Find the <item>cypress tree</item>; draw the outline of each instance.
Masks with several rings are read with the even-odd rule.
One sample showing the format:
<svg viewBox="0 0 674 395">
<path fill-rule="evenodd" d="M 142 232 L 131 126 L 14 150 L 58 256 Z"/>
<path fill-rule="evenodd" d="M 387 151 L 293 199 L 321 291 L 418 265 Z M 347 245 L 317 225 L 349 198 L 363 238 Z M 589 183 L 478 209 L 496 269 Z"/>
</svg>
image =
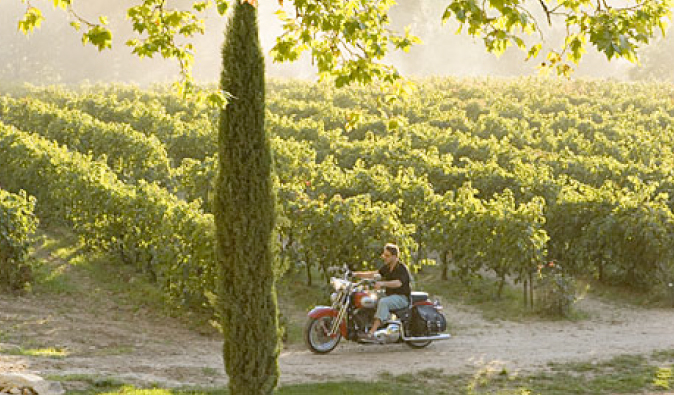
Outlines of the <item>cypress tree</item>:
<svg viewBox="0 0 674 395">
<path fill-rule="evenodd" d="M 275 217 L 275 199 L 272 180 L 272 160 L 270 142 L 264 128 L 265 85 L 264 76 L 264 61 L 258 37 L 257 9 L 246 1 L 234 0 L 222 50 L 223 68 L 220 87 L 231 96 L 226 108 L 221 112 L 219 130 L 219 169 L 215 208 L 217 235 L 217 257 L 220 270 L 219 288 L 219 305 L 224 335 L 223 355 L 231 394 L 238 395 L 271 394 L 276 386 L 279 374 L 278 357 L 280 349 L 272 240 Z"/>
</svg>

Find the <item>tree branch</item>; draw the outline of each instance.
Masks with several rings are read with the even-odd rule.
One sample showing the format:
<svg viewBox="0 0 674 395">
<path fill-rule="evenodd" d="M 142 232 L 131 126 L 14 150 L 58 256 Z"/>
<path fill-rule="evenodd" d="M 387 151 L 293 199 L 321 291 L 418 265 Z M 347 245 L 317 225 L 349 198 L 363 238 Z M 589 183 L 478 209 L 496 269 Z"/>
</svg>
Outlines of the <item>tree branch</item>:
<svg viewBox="0 0 674 395">
<path fill-rule="evenodd" d="M 547 5 L 544 0 L 539 0 L 539 2 L 545 13 L 548 21 L 549 25 L 552 25 L 551 18 L 551 13 L 547 6 Z"/>
</svg>

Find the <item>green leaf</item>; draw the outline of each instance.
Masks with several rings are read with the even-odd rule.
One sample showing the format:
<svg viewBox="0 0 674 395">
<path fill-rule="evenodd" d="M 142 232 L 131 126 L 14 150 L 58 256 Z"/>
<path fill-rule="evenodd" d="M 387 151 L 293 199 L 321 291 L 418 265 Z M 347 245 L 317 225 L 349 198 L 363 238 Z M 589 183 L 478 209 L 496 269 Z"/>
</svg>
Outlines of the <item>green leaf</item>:
<svg viewBox="0 0 674 395">
<path fill-rule="evenodd" d="M 494 8 L 498 10 L 504 10 L 505 0 L 489 0 L 490 5 Z"/>
<path fill-rule="evenodd" d="M 65 10 L 71 4 L 71 0 L 53 0 L 54 7 L 56 8 L 60 8 Z"/>
<path fill-rule="evenodd" d="M 111 48 L 112 44 L 112 34 L 110 30 L 101 26 L 95 26 L 87 32 L 83 34 L 82 40 L 84 44 L 89 43 L 97 47 L 100 52 L 104 49 Z"/>
<path fill-rule="evenodd" d="M 221 109 L 226 107 L 228 101 L 224 94 L 220 92 L 215 92 L 208 94 L 208 95 L 206 100 L 210 107 L 219 108 Z"/>
<path fill-rule="evenodd" d="M 39 28 L 41 24 L 44 20 L 44 18 L 40 10 L 34 7 L 30 7 L 24 15 L 23 19 L 18 22 L 18 30 L 25 34 L 32 32 L 35 28 Z"/>
<path fill-rule="evenodd" d="M 222 16 L 223 15 L 227 12 L 228 6 L 228 1 L 224 0 L 216 0 L 217 8 L 218 13 Z"/>
<path fill-rule="evenodd" d="M 529 49 L 528 54 L 526 60 L 528 60 L 532 58 L 536 58 L 540 52 L 542 48 L 542 44 L 537 44 L 535 45 L 534 45 Z"/>
<path fill-rule="evenodd" d="M 202 12 L 209 7 L 209 2 L 205 1 L 198 1 L 194 3 L 193 2 L 192 8 L 198 12 Z"/>
</svg>

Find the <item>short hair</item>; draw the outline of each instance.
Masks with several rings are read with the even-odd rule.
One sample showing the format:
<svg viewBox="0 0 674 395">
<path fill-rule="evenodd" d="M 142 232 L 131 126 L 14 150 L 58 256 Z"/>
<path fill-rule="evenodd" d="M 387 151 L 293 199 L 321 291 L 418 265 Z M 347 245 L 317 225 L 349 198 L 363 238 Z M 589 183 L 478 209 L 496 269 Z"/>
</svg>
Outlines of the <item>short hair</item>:
<svg viewBox="0 0 674 395">
<path fill-rule="evenodd" d="M 390 243 L 389 243 L 384 246 L 385 250 L 389 251 L 392 255 L 397 256 L 399 256 L 399 248 L 396 244 Z"/>
</svg>

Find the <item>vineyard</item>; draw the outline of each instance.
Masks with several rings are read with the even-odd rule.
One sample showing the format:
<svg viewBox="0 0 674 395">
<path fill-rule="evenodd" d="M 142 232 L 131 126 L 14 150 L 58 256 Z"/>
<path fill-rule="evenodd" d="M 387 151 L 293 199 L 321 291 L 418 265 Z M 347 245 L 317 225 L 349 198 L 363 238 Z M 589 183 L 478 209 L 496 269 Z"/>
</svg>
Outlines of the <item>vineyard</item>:
<svg viewBox="0 0 674 395">
<path fill-rule="evenodd" d="M 593 278 L 603 283 L 624 285 L 665 299 L 674 276 L 674 94 L 673 85 L 525 79 L 514 80 L 482 79 L 473 80 L 429 79 L 418 82 L 418 90 L 408 98 L 391 102 L 374 88 L 335 89 L 330 86 L 299 82 L 273 81 L 268 84 L 266 122 L 274 153 L 277 202 L 277 272 L 305 270 L 308 283 L 316 272 L 328 276 L 333 267 L 346 263 L 355 268 L 376 266 L 382 243 L 397 242 L 416 271 L 433 264 L 442 266 L 442 275 L 467 279 L 488 272 L 496 278 L 499 293 L 508 279 L 524 286 L 525 295 L 535 281 L 553 277 L 552 286 L 563 287 L 574 278 Z M 0 96 L 0 237 L 2 281 L 23 281 L 19 276 L 28 236 L 39 219 L 67 224 L 90 248 L 113 253 L 154 280 L 174 306 L 211 311 L 217 278 L 214 253 L 214 226 L 211 206 L 217 162 L 217 110 L 181 101 L 169 92 L 121 86 L 101 86 L 67 90 L 59 87 L 27 88 Z"/>
</svg>

